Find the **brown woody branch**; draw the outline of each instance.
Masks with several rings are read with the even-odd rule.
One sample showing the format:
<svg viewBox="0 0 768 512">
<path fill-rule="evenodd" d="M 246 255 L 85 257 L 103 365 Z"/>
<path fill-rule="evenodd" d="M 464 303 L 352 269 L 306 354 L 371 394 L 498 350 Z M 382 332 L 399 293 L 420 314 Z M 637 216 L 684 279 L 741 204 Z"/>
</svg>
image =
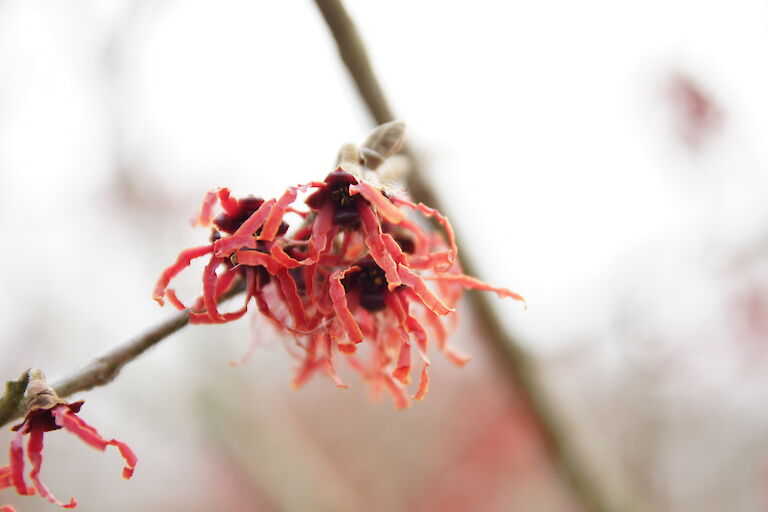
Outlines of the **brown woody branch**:
<svg viewBox="0 0 768 512">
<path fill-rule="evenodd" d="M 135 359 L 144 352 L 170 335 L 187 325 L 189 318 L 188 310 L 177 312 L 166 319 L 120 344 L 63 378 L 55 382 L 52 386 L 59 397 L 64 398 L 81 391 L 86 391 L 96 387 L 105 385 L 113 380 L 124 366 Z M 7 382 L 6 392 L 0 400 L 0 427 L 22 415 L 21 405 L 28 381 L 28 374 L 26 371 L 18 381 Z"/>
<path fill-rule="evenodd" d="M 539 378 L 534 359 L 503 326 L 486 294 L 471 292 L 469 299 L 475 314 L 484 330 L 489 349 L 501 372 L 517 392 L 532 413 L 546 449 L 575 495 L 586 510 L 601 512 L 627 509 L 616 506 L 592 477 L 591 473 L 576 452 L 574 444 L 555 409 Z M 368 59 L 364 45 L 352 21 L 340 0 L 314 0 L 327 24 L 335 41 L 341 58 L 348 70 L 375 124 L 382 124 L 395 119 Z M 411 159 L 411 171 L 408 175 L 407 184 L 410 194 L 414 199 L 446 213 L 433 189 L 426 182 L 418 161 L 407 147 L 401 151 Z M 477 275 L 476 267 L 466 253 L 460 255 L 461 264 L 468 274 Z"/>
<path fill-rule="evenodd" d="M 85 391 L 107 384 L 116 378 L 124 366 L 137 358 L 147 350 L 187 325 L 189 321 L 189 310 L 183 310 L 175 313 L 164 320 L 118 345 L 65 377 L 53 383 L 52 387 L 59 397 L 66 398 L 78 392 Z M 5 394 L 0 399 L 0 427 L 22 415 L 21 405 L 28 381 L 28 374 L 26 370 L 19 380 L 7 382 Z M 244 291 L 243 283 L 239 283 L 223 296 L 222 300 L 228 299 Z"/>
</svg>

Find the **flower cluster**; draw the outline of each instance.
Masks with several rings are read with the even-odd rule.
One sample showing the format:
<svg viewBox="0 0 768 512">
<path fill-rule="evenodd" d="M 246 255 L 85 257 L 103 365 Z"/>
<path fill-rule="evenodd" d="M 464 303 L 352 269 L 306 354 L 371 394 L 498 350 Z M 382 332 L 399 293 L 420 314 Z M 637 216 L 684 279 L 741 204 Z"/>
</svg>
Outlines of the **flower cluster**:
<svg viewBox="0 0 768 512">
<path fill-rule="evenodd" d="M 68 503 L 64 503 L 55 498 L 40 479 L 44 433 L 62 428 L 74 434 L 87 444 L 104 452 L 107 446 L 116 446 L 126 463 L 122 475 L 126 480 L 132 477 L 137 458 L 131 449 L 124 443 L 114 439 L 106 440 L 96 430 L 77 415 L 84 402 L 69 403 L 57 397 L 55 393 L 45 382 L 45 378 L 39 370 L 30 370 L 27 391 L 27 413 L 23 422 L 12 428 L 16 433 L 10 444 L 10 465 L 0 467 L 0 489 L 13 487 L 19 495 L 31 496 L 37 493 L 50 502 L 66 508 L 74 508 L 77 504 L 73 497 Z M 24 438 L 27 434 L 26 455 L 32 467 L 29 475 L 33 485 L 27 485 L 24 474 Z M 10 506 L 0 507 L 0 511 L 14 512 Z"/>
<path fill-rule="evenodd" d="M 454 365 L 462 366 L 468 360 L 445 343 L 449 327 L 445 318 L 450 316 L 465 288 L 486 290 L 521 301 L 522 297 L 506 289 L 493 287 L 463 273 L 457 259 L 457 248 L 450 223 L 438 211 L 375 185 L 376 176 L 358 167 L 364 157 L 357 157 L 350 165 L 343 162 L 322 181 L 291 187 L 279 198 L 266 200 L 250 196 L 235 200 L 226 187 L 208 192 L 196 223 L 213 228 L 210 244 L 182 251 L 175 263 L 164 271 L 155 288 L 154 297 L 161 305 L 166 299 L 179 309 L 186 308 L 169 284 L 195 258 L 208 257 L 202 278 L 202 296 L 191 306 L 190 323 L 224 323 L 243 316 L 252 297 L 259 311 L 279 329 L 294 338 L 303 351 L 293 386 L 299 387 L 319 370 L 325 370 L 339 387 L 346 387 L 335 371 L 336 353 L 342 353 L 353 368 L 375 386 L 389 391 L 397 408 L 406 408 L 410 403 L 405 389 L 411 379 L 413 345 L 421 361 L 420 381 L 413 398 L 419 400 L 428 392 L 428 340 L 433 337 L 438 347 Z M 219 300 L 240 283 L 244 282 L 246 295 L 243 307 L 227 314 L 219 311 Z M 432 219 L 440 225 L 445 235 L 422 228 L 422 219 L 409 218 L 408 211 Z M 290 229 L 284 218 L 291 212 L 302 220 L 295 229 Z M 369 361 L 359 357 L 358 345 L 368 345 Z M 308 193 L 302 209 L 297 205 L 299 193 Z M 223 213 L 213 216 L 217 202 Z"/>
</svg>

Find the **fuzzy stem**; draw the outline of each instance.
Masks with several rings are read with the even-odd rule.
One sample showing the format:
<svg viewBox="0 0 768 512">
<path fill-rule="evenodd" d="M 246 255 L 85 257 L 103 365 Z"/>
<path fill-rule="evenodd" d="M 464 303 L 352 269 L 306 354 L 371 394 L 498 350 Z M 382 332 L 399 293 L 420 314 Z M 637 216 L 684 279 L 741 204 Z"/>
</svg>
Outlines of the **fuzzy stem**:
<svg viewBox="0 0 768 512">
<path fill-rule="evenodd" d="M 534 358 L 522 346 L 517 340 L 506 331 L 487 296 L 480 293 L 470 293 L 469 300 L 485 336 L 493 359 L 513 389 L 517 391 L 533 415 L 544 445 L 557 467 L 584 509 L 594 512 L 605 512 L 628 509 L 615 504 L 598 484 L 577 452 L 575 444 L 546 391 L 538 374 Z M 335 41 L 340 56 L 351 76 L 370 115 L 378 125 L 395 119 L 371 66 L 363 43 L 352 21 L 340 0 L 314 0 Z M 425 180 L 418 161 L 406 146 L 402 152 L 411 159 L 411 170 L 407 178 L 408 190 L 413 199 L 445 212 L 435 192 Z M 467 274 L 477 275 L 476 266 L 464 252 L 459 259 Z"/>
</svg>

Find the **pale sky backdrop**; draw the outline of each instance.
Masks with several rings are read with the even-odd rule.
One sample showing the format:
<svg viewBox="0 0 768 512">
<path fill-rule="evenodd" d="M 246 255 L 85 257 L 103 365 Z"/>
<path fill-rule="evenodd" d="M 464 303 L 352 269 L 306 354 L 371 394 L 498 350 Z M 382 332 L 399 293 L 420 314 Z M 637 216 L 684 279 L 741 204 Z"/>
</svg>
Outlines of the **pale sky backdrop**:
<svg viewBox="0 0 768 512">
<path fill-rule="evenodd" d="M 552 384 L 585 430 L 600 438 L 602 427 L 620 432 L 634 416 L 619 413 L 629 389 L 657 390 L 664 430 L 656 450 L 654 485 L 669 510 L 717 510 L 725 502 L 747 511 L 763 509 L 768 481 L 745 483 L 768 461 L 768 365 L 764 357 L 768 331 L 744 331 L 741 312 L 755 307 L 758 323 L 768 318 L 768 4 L 760 1 L 610 1 L 462 2 L 391 0 L 384 2 L 348 1 L 392 108 L 408 126 L 408 140 L 419 153 L 451 219 L 485 279 L 525 295 L 528 311 L 511 301 L 497 304 L 508 326 L 550 366 Z M 342 142 L 363 140 L 371 125 L 312 1 L 0 0 L 0 230 L 6 241 L 0 260 L 0 371 L 8 379 L 34 363 L 55 377 L 168 313 L 149 299 L 156 276 L 181 247 L 197 245 L 205 235 L 188 224 L 206 190 L 227 185 L 237 194 L 277 195 L 287 186 L 323 178 Z M 696 148 L 685 145 L 670 88 L 674 76 L 686 76 L 715 103 L 723 117 Z M 178 338 L 123 374 L 110 389 L 92 393 L 94 402 L 112 392 L 151 402 L 151 389 L 139 397 L 129 394 L 153 368 L 187 379 Z M 260 369 L 286 379 L 288 358 L 277 346 L 256 355 Z M 103 430 L 115 431 L 131 413 L 115 406 L 115 420 L 102 419 Z M 215 331 L 249 338 L 245 323 Z M 230 342 L 222 361 L 236 357 L 244 343 Z M 191 276 L 186 293 L 195 293 Z"/>
</svg>

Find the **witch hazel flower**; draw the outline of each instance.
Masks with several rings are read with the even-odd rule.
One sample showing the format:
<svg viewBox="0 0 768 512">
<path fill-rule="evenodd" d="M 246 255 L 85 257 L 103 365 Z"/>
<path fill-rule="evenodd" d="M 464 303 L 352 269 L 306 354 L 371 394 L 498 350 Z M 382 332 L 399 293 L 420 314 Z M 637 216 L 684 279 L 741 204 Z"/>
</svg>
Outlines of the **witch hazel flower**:
<svg viewBox="0 0 768 512">
<path fill-rule="evenodd" d="M 522 301 L 522 297 L 508 290 L 497 288 L 462 273 L 457 257 L 458 250 L 451 225 L 441 213 L 421 203 L 413 203 L 406 194 L 381 185 L 384 180 L 377 169 L 400 148 L 405 126 L 397 121 L 378 127 L 361 147 L 349 144 L 342 147 L 337 166 L 324 180 L 291 187 L 278 199 L 260 200 L 247 210 L 230 197 L 227 189 L 209 192 L 197 222 L 203 225 L 215 224 L 211 245 L 182 251 L 176 263 L 164 272 L 155 288 L 155 298 L 161 303 L 163 295 L 178 307 L 184 307 L 167 284 L 196 257 L 209 256 L 203 275 L 203 295 L 192 308 L 192 322 L 222 322 L 236 319 L 245 312 L 250 297 L 256 297 L 259 310 L 303 348 L 302 362 L 293 383 L 298 388 L 321 369 L 326 371 L 338 387 L 346 387 L 336 372 L 335 361 L 339 353 L 376 389 L 385 389 L 392 395 L 396 408 L 405 408 L 411 403 L 405 387 L 411 382 L 412 350 L 421 361 L 419 384 L 412 398 L 422 400 L 428 391 L 428 345 L 431 339 L 452 363 L 461 367 L 468 359 L 446 344 L 457 304 L 465 288 L 493 291 L 500 296 Z M 218 314 L 218 300 L 232 284 L 230 275 L 237 273 L 248 280 L 245 306 L 235 313 Z M 302 224 L 291 230 L 284 220 L 287 213 L 298 214 Z M 430 219 L 441 227 L 442 234 L 422 227 Z M 225 212 L 211 221 L 216 201 Z M 303 205 L 298 203 L 299 193 L 308 193 Z M 364 360 L 357 348 L 363 345 L 368 354 Z"/>
<path fill-rule="evenodd" d="M 37 369 L 30 369 L 28 373 L 29 379 L 25 396 L 25 400 L 27 413 L 23 422 L 11 428 L 16 432 L 10 444 L 10 465 L 0 467 L 0 489 L 13 487 L 19 495 L 30 496 L 38 494 L 52 503 L 67 508 L 75 508 L 77 504 L 73 497 L 66 503 L 59 501 L 47 488 L 40 479 L 44 434 L 50 431 L 64 429 L 75 435 L 88 445 L 103 452 L 109 446 L 115 446 L 124 460 L 123 478 L 128 479 L 132 477 L 138 458 L 126 443 L 112 439 L 105 439 L 96 430 L 77 415 L 83 405 L 83 401 L 69 403 L 59 398 L 48 385 L 42 372 Z M 32 483 L 28 486 L 25 476 L 25 448 L 27 457 L 32 467 L 29 476 Z M 28 436 L 26 447 L 24 445 L 24 436 Z M 14 509 L 5 506 L 0 511 Z"/>
<path fill-rule="evenodd" d="M 235 199 L 227 187 L 210 191 L 204 199 L 200 214 L 195 220 L 196 224 L 211 228 L 210 244 L 183 250 L 174 264 L 165 269 L 155 286 L 153 297 L 161 306 L 167 300 L 178 309 L 187 309 L 186 305 L 178 298 L 175 289 L 168 287 L 171 281 L 197 258 L 208 257 L 202 280 L 203 295 L 190 306 L 190 323 L 224 323 L 238 319 L 245 314 L 251 297 L 255 299 L 260 312 L 270 318 L 275 318 L 272 312 L 276 301 L 283 301 L 280 291 L 277 295 L 264 292 L 264 288 L 275 278 L 281 285 L 291 288 L 292 283 L 285 268 L 274 260 L 268 253 L 268 247 L 274 242 L 257 240 L 255 236 L 261 235 L 262 227 L 275 202 L 252 196 Z M 247 291 L 244 306 L 235 312 L 219 313 L 218 304 L 222 297 L 236 289 L 243 282 Z M 233 247 L 242 251 L 246 264 L 239 266 L 233 256 L 234 250 L 227 252 L 227 247 Z M 274 228 L 274 236 L 283 235 L 289 226 L 280 220 Z M 223 211 L 214 217 L 213 212 L 217 202 Z"/>
</svg>

